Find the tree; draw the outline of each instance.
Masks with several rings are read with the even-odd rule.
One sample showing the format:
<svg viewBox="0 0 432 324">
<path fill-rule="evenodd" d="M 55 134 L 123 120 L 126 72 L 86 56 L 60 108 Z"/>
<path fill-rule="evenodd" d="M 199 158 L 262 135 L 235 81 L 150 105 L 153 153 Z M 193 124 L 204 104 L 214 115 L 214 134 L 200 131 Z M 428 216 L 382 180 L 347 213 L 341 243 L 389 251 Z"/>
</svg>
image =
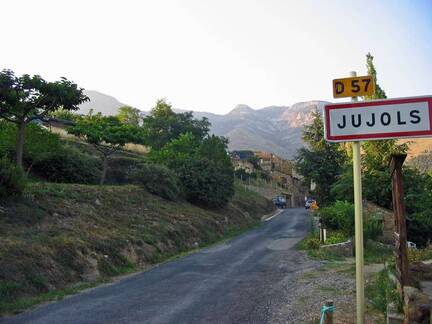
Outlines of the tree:
<svg viewBox="0 0 432 324">
<path fill-rule="evenodd" d="M 224 138 L 212 135 L 203 139 L 199 139 L 191 133 L 185 133 L 168 143 L 160 150 L 152 150 L 149 158 L 158 163 L 164 164 L 177 173 L 183 188 L 183 192 L 187 200 L 193 203 L 213 207 L 223 207 L 234 194 L 234 170 L 227 149 L 228 140 Z"/>
<path fill-rule="evenodd" d="M 117 116 L 122 123 L 138 127 L 140 123 L 141 118 L 140 114 L 140 110 L 136 108 L 129 106 L 126 105 L 119 108 L 119 112 Z"/>
<path fill-rule="evenodd" d="M 323 204 L 329 203 L 334 200 L 331 191 L 331 186 L 337 181 L 337 177 L 342 173 L 344 165 L 346 161 L 346 153 L 342 150 L 340 145 L 328 142 L 324 138 L 324 132 L 322 118 L 316 110 L 313 114 L 314 120 L 312 124 L 305 127 L 303 131 L 303 140 L 308 144 L 309 148 L 301 148 L 298 152 L 296 158 L 296 167 L 299 173 L 303 175 L 307 183 L 311 184 L 312 180 L 316 185 L 316 195 L 318 200 Z"/>
<path fill-rule="evenodd" d="M 140 143 L 142 136 L 139 128 L 128 125 L 122 124 L 118 118 L 113 116 L 103 116 L 99 113 L 97 114 L 87 116 L 78 121 L 74 127 L 67 129 L 68 132 L 83 139 L 94 146 L 101 155 L 103 167 L 100 183 L 102 186 L 105 181 L 108 164 L 108 160 L 111 155 L 123 147 L 127 143 Z"/>
<path fill-rule="evenodd" d="M 210 124 L 206 118 L 199 119 L 194 119 L 192 112 L 178 113 L 178 114 L 173 111 L 171 105 L 164 99 L 159 99 L 149 115 L 143 119 L 143 127 L 145 131 L 147 139 L 147 145 L 156 150 L 159 150 L 172 140 L 179 138 L 181 134 L 190 133 L 198 139 L 202 139 L 207 135 L 208 135 Z"/>
<path fill-rule="evenodd" d="M 78 110 L 78 105 L 90 99 L 82 93 L 84 90 L 65 78 L 54 82 L 47 82 L 38 75 L 31 76 L 26 73 L 20 77 L 16 76 L 12 70 L 3 70 L 0 74 L 0 117 L 10 122 L 15 123 L 18 129 L 16 143 L 15 158 L 17 166 L 22 167 L 23 155 L 23 147 L 25 139 L 25 128 L 32 120 L 45 118 L 46 116 L 60 108 L 67 111 Z"/>
<path fill-rule="evenodd" d="M 406 144 L 398 145 L 396 140 L 392 139 L 388 140 L 367 141 L 363 144 L 364 158 L 363 164 L 366 172 L 369 170 L 375 170 L 387 168 L 392 153 L 402 153 L 406 152 L 408 148 Z M 375 85 L 375 94 L 371 96 L 366 96 L 364 100 L 382 99 L 386 99 L 387 97 L 384 90 L 380 86 L 378 83 L 377 74 L 373 61 L 374 57 L 369 52 L 366 56 L 366 65 L 368 73 L 374 79 Z"/>
<path fill-rule="evenodd" d="M 370 52 L 366 55 L 366 61 L 367 61 L 366 65 L 368 73 L 368 75 L 372 76 L 373 79 L 375 84 L 375 94 L 371 96 L 366 96 L 364 100 L 382 99 L 388 98 L 387 97 L 384 90 L 380 87 L 377 81 L 377 72 L 374 65 L 373 61 L 374 57 L 372 56 Z"/>
</svg>

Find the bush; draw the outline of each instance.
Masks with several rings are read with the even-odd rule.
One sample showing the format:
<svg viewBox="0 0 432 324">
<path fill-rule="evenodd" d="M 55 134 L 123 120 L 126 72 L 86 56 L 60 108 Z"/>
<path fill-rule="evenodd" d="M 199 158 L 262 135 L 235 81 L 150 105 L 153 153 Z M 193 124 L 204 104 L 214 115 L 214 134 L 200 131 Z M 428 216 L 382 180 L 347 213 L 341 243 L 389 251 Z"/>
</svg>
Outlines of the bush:
<svg viewBox="0 0 432 324">
<path fill-rule="evenodd" d="M 176 169 L 180 179 L 187 200 L 195 204 L 202 205 L 214 208 L 219 208 L 225 206 L 234 194 L 234 180 L 232 167 L 227 167 L 221 164 L 213 163 L 207 159 L 192 159 L 184 161 L 182 166 Z"/>
<path fill-rule="evenodd" d="M 408 258 L 409 262 L 414 262 L 430 260 L 432 259 L 432 245 L 430 244 L 425 247 L 426 248 L 420 249 L 409 249 L 407 250 L 408 254 Z"/>
<path fill-rule="evenodd" d="M 365 242 L 370 239 L 371 240 L 375 240 L 380 237 L 383 233 L 383 229 L 382 220 L 376 219 L 371 216 L 365 220 L 364 225 L 364 240 Z"/>
<path fill-rule="evenodd" d="M 69 146 L 65 146 L 54 154 L 53 154 L 34 163 L 32 170 L 33 174 L 52 182 L 91 184 L 95 184 L 99 181 L 101 170 L 101 163 L 100 159 L 82 153 L 75 148 Z"/>
<path fill-rule="evenodd" d="M 335 231 L 337 232 L 327 232 L 327 236 L 325 244 L 328 245 L 346 242 L 348 239 L 348 238 L 345 233 L 339 232 Z"/>
<path fill-rule="evenodd" d="M 318 215 L 321 219 L 324 226 L 330 229 L 336 230 L 340 230 L 350 236 L 354 234 L 354 205 L 346 201 L 337 201 L 331 206 L 322 208 L 318 210 Z"/>
<path fill-rule="evenodd" d="M 304 238 L 299 244 L 299 249 L 302 250 L 314 250 L 319 249 L 320 245 L 320 241 L 319 236 L 318 236 L 314 234 L 310 234 Z"/>
<path fill-rule="evenodd" d="M 126 184 L 130 182 L 131 177 L 132 173 L 136 172 L 136 170 L 142 167 L 145 168 L 147 167 L 142 165 L 146 162 L 142 159 L 130 157 L 116 157 L 114 156 L 109 158 L 108 166 L 106 183 L 111 184 Z"/>
<path fill-rule="evenodd" d="M 166 167 L 161 165 L 155 164 L 145 164 L 143 163 L 132 172 L 129 177 L 129 183 L 137 184 L 143 187 L 148 191 L 152 193 L 167 199 L 171 200 L 175 200 L 178 196 L 180 191 L 178 185 L 178 179 L 175 173 Z"/>
<path fill-rule="evenodd" d="M 23 192 L 25 188 L 26 182 L 25 178 L 21 169 L 13 164 L 5 157 L 0 159 L 0 200 L 12 196 L 19 195 Z"/>
</svg>

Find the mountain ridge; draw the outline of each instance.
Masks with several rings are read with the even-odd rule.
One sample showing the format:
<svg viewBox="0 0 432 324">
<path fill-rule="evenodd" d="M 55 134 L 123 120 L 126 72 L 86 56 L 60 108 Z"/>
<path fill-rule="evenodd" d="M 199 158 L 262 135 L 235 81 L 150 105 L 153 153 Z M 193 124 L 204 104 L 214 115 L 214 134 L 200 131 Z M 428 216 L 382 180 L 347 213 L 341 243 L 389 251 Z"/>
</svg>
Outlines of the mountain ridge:
<svg viewBox="0 0 432 324">
<path fill-rule="evenodd" d="M 304 125 L 311 123 L 312 119 L 312 112 L 316 110 L 320 111 L 322 106 L 327 102 L 318 100 L 314 100 L 297 103 L 290 106 L 269 106 L 258 109 L 254 109 L 246 104 L 238 104 L 232 110 L 225 114 L 217 114 L 208 112 L 187 110 L 188 109 L 174 109 L 175 112 L 181 112 L 192 111 L 195 118 L 207 118 L 211 124 L 211 133 L 229 138 L 229 150 L 246 150 L 267 151 L 278 155 L 283 158 L 292 159 L 295 155 L 297 150 L 304 145 L 301 137 L 301 133 Z M 91 108 L 95 112 L 100 112 L 105 115 L 111 115 L 116 114 L 119 107 L 123 105 L 115 98 L 96 91 L 86 91 L 86 94 L 90 97 L 91 101 L 84 104 L 84 109 L 80 109 L 79 113 L 87 113 Z M 142 111 L 143 116 L 149 113 L 147 111 Z"/>
</svg>

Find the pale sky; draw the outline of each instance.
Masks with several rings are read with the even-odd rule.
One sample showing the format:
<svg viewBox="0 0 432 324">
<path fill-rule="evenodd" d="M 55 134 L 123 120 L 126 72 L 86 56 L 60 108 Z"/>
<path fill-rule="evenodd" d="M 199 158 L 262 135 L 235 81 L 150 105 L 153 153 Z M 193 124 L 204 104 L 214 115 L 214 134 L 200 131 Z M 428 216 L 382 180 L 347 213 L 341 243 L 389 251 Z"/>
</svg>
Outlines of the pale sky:
<svg viewBox="0 0 432 324">
<path fill-rule="evenodd" d="M 331 79 L 345 76 L 354 69 L 360 75 L 365 74 L 365 55 L 369 51 L 374 55 L 379 84 L 385 89 L 389 97 L 432 95 L 432 0 L 419 1 L 367 1 L 212 0 L 124 0 L 120 1 L 0 0 L 2 37 L 0 52 L 1 68 L 9 68 L 18 73 L 38 74 L 50 81 L 64 76 L 87 89 L 96 90 L 113 96 L 122 102 L 148 111 L 158 98 L 165 97 L 177 108 L 226 113 L 239 103 L 247 104 L 256 109 L 271 105 L 290 105 L 297 102 L 311 100 L 337 101 L 332 98 Z"/>
</svg>

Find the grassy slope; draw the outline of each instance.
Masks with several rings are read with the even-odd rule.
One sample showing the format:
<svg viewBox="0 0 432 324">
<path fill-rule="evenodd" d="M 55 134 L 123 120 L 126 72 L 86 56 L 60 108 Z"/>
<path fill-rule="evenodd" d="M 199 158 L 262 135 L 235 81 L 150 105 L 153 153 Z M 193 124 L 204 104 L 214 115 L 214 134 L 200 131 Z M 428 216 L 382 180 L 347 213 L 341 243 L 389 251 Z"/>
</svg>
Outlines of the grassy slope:
<svg viewBox="0 0 432 324">
<path fill-rule="evenodd" d="M 28 189 L 24 198 L 2 204 L 4 208 L 0 209 L 0 313 L 11 313 L 41 301 L 62 296 L 66 293 L 74 292 L 81 287 L 86 287 L 105 278 L 138 269 L 200 246 L 208 245 L 235 232 L 246 229 L 258 224 L 261 216 L 273 210 L 272 203 L 257 194 L 237 188 L 237 192 L 231 203 L 222 210 L 206 210 L 183 201 L 173 202 L 164 200 L 135 186 L 95 186 L 42 183 L 33 183 Z"/>
</svg>

